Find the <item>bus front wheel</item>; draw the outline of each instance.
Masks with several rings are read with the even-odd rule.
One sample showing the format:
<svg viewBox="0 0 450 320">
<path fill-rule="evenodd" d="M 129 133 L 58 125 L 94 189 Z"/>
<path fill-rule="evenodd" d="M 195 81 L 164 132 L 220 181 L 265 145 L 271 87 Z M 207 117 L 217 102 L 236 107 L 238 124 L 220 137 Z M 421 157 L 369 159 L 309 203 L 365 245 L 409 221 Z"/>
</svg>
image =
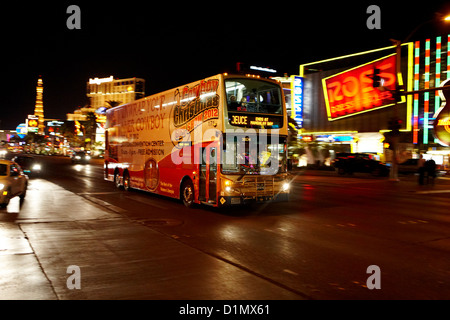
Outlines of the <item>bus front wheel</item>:
<svg viewBox="0 0 450 320">
<path fill-rule="evenodd" d="M 119 172 L 116 172 L 114 175 L 114 183 L 116 187 L 116 188 L 120 189 L 122 187 L 120 179 L 120 175 Z"/>
<path fill-rule="evenodd" d="M 128 172 L 125 172 L 123 176 L 123 187 L 125 191 L 131 191 L 130 182 L 130 176 Z"/>
<path fill-rule="evenodd" d="M 181 201 L 182 199 L 184 205 L 188 208 L 192 208 L 194 204 L 194 198 L 195 200 L 194 193 L 194 187 L 191 181 L 189 180 L 185 180 L 182 185 L 181 190 Z"/>
</svg>

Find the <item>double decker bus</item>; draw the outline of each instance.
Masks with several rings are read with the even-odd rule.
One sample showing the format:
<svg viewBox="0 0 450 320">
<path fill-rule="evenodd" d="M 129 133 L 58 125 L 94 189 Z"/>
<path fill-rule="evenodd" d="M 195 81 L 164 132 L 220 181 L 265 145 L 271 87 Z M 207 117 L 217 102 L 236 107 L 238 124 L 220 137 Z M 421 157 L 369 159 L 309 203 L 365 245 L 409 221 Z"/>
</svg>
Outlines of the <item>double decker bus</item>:
<svg viewBox="0 0 450 320">
<path fill-rule="evenodd" d="M 182 200 L 188 208 L 196 204 L 205 204 L 216 207 L 244 204 L 250 202 L 287 201 L 289 194 L 289 182 L 287 168 L 287 128 L 288 124 L 283 90 L 276 81 L 250 76 L 219 74 L 107 110 L 104 178 L 115 183 L 118 188 L 142 190 Z"/>
</svg>

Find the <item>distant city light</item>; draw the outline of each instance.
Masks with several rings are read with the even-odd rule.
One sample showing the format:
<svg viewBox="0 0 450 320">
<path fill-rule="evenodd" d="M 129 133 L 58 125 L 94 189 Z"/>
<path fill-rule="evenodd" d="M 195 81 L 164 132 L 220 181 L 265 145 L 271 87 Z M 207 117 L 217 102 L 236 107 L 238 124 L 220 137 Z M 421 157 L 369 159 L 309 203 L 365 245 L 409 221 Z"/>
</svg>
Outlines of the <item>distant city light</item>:
<svg viewBox="0 0 450 320">
<path fill-rule="evenodd" d="M 250 66 L 250 69 L 255 70 L 267 72 L 274 73 L 278 72 L 276 71 L 278 70 L 267 68 L 255 66 Z"/>
</svg>

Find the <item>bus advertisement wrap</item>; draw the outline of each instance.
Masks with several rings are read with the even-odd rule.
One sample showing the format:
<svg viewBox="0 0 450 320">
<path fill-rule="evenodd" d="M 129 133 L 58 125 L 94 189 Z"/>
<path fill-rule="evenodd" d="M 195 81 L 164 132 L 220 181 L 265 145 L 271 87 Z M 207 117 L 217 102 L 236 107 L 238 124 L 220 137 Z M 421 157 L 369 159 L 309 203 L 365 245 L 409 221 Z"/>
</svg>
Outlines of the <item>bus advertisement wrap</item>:
<svg viewBox="0 0 450 320">
<path fill-rule="evenodd" d="M 275 81 L 235 76 L 219 75 L 141 99 L 131 103 L 107 110 L 105 169 L 105 179 L 115 182 L 116 186 L 127 190 L 134 188 L 181 199 L 188 208 L 195 203 L 216 206 L 245 203 L 251 201 L 286 200 L 288 196 L 286 111 L 280 86 Z M 249 120 L 249 125 L 229 121 L 230 116 Z"/>
</svg>

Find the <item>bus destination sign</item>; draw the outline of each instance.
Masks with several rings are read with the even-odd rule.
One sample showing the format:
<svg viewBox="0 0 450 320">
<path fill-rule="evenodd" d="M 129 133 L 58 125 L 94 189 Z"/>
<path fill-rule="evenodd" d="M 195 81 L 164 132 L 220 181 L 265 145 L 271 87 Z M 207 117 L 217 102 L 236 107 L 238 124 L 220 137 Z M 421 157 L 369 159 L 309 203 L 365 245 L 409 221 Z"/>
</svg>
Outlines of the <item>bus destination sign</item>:
<svg viewBox="0 0 450 320">
<path fill-rule="evenodd" d="M 283 120 L 281 116 L 267 115 L 250 114 L 242 113 L 229 113 L 228 117 L 229 119 L 229 123 L 234 126 L 250 128 L 261 129 L 276 129 L 281 128 L 283 124 Z"/>
</svg>

